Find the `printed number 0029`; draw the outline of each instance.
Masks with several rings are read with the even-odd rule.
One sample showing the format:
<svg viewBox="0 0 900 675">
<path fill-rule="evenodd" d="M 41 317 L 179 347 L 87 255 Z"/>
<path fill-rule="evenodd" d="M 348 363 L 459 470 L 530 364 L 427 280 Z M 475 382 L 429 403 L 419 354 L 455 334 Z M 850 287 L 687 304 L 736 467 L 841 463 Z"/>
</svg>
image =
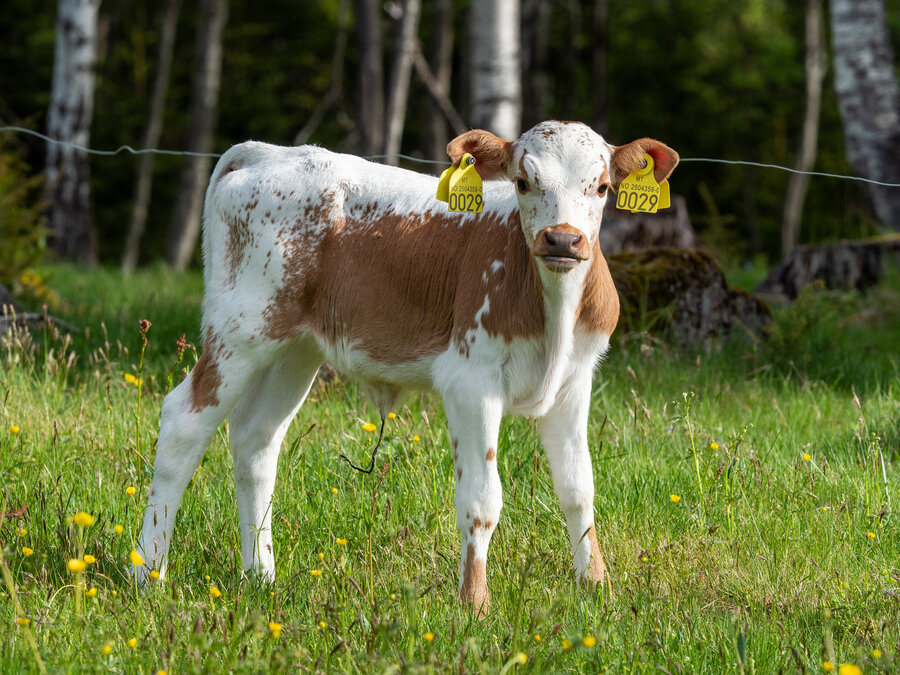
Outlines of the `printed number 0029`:
<svg viewBox="0 0 900 675">
<path fill-rule="evenodd" d="M 476 212 L 481 208 L 482 198 L 481 194 L 460 194 L 451 192 L 449 196 L 449 209 L 456 211 Z"/>
<path fill-rule="evenodd" d="M 635 211 L 645 211 L 652 210 L 656 205 L 658 201 L 658 195 L 625 191 L 620 190 L 617 199 L 616 207 L 622 209 L 627 209 Z"/>
</svg>

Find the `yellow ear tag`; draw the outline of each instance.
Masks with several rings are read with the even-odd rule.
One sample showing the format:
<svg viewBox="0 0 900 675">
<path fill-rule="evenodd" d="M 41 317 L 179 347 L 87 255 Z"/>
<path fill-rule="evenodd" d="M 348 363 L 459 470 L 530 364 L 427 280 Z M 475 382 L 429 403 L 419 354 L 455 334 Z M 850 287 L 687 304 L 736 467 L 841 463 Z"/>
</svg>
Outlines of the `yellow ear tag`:
<svg viewBox="0 0 900 675">
<path fill-rule="evenodd" d="M 659 184 L 660 190 L 659 202 L 656 208 L 661 209 L 670 208 L 671 204 L 669 182 L 665 180 Z"/>
<path fill-rule="evenodd" d="M 651 156 L 645 153 L 643 157 L 647 165 L 630 173 L 619 185 L 617 189 L 617 196 L 616 207 L 625 210 L 633 212 L 655 213 L 660 206 L 662 189 L 656 182 L 653 172 L 654 162 Z"/>
<path fill-rule="evenodd" d="M 457 167 L 452 165 L 443 171 L 440 177 L 436 195 L 436 199 L 447 203 L 449 199 L 449 187 L 451 175 L 454 173 Z"/>
<path fill-rule="evenodd" d="M 482 213 L 483 202 L 482 179 L 475 169 L 476 159 L 471 155 L 467 153 L 461 158 L 458 169 L 452 173 L 449 180 L 449 189 L 448 204 L 450 212 Z"/>
</svg>

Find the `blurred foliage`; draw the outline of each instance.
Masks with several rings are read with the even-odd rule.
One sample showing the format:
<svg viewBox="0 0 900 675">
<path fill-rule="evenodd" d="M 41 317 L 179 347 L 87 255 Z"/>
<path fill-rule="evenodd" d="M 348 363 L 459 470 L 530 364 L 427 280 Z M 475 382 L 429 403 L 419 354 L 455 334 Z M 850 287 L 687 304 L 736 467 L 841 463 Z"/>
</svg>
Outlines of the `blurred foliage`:
<svg viewBox="0 0 900 675">
<path fill-rule="evenodd" d="M 614 144 L 645 136 L 661 138 L 686 157 L 738 159 L 792 166 L 797 151 L 804 104 L 804 3 L 778 0 L 643 0 L 609 0 L 608 78 L 598 84 L 592 65 L 594 2 L 547 0 L 548 92 L 542 117 L 591 121 L 594 87 L 606 84 L 609 104 L 608 137 Z M 289 145 L 329 88 L 339 0 L 299 3 L 283 0 L 264 3 L 230 2 L 215 148 L 217 152 L 248 138 Z M 673 190 L 686 196 L 695 225 L 712 248 L 733 263 L 761 256 L 770 260 L 778 258 L 782 211 L 789 175 L 778 170 L 684 162 L 673 177 Z M 102 4 L 96 100 L 91 144 L 99 149 L 138 144 L 142 138 L 154 76 L 161 4 L 142 0 Z M 0 40 L 0 119 L 42 129 L 49 95 L 53 56 L 55 4 L 7 0 Z M 874 232 L 874 220 L 859 184 L 816 177 L 811 182 L 800 235 L 804 243 L 863 236 Z M 92 187 L 102 260 L 118 261 L 130 213 L 137 160 L 131 155 L 92 159 Z M 184 148 L 199 5 L 186 2 L 181 12 L 161 147 Z M 355 151 L 357 135 L 357 57 L 351 17 L 342 96 L 310 140 L 338 151 Z M 150 219 L 143 246 L 143 261 L 155 260 L 163 250 L 179 180 L 180 158 L 157 156 Z M 830 72 L 825 81 L 817 170 L 848 174 L 839 115 Z M 455 0 L 452 99 L 465 118 L 468 98 L 466 13 L 471 0 Z M 428 98 L 423 86 L 413 78 L 402 152 L 422 156 L 426 153 Z M 386 12 L 383 16 L 385 79 L 389 79 L 396 28 Z M 424 4 L 420 31 L 426 56 L 435 30 L 433 4 Z M 900 36 L 900 0 L 885 0 L 894 44 Z M 40 168 L 46 151 L 42 142 L 28 139 L 28 165 Z"/>
</svg>

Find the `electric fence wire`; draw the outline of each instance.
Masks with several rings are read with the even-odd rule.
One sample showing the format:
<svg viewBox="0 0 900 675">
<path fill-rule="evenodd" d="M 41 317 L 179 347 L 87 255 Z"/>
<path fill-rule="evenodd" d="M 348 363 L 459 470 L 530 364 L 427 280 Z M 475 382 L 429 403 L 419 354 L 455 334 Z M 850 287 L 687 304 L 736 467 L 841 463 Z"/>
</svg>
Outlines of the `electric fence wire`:
<svg viewBox="0 0 900 675">
<path fill-rule="evenodd" d="M 33 130 L 16 126 L 1 126 L 0 132 L 17 132 L 37 137 L 49 143 L 70 147 L 88 154 L 104 156 L 114 156 L 125 152 L 135 155 L 149 154 L 149 153 L 172 156 L 192 156 L 216 158 L 221 157 L 221 153 L 204 153 L 158 149 L 157 148 L 135 149 L 129 145 L 123 145 L 114 150 L 99 150 L 85 147 L 71 142 L 58 140 Z M 797 174 L 855 181 L 887 187 L 900 187 L 900 183 L 892 183 L 856 176 L 814 171 L 805 171 L 779 165 L 743 160 L 734 160 L 711 158 L 682 157 L 679 162 L 700 162 L 748 166 L 769 169 L 774 169 Z M 390 155 L 384 154 L 366 156 L 365 159 L 385 159 L 391 157 L 422 164 L 446 165 L 448 160 L 430 160 L 399 153 Z"/>
</svg>

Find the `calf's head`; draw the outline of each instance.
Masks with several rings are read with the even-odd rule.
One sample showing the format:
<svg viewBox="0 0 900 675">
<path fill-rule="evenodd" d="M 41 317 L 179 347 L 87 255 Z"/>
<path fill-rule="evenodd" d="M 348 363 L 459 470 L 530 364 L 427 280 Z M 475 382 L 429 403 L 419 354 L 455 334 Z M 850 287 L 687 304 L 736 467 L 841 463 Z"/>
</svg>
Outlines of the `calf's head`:
<svg viewBox="0 0 900 675">
<path fill-rule="evenodd" d="M 476 159 L 475 168 L 484 180 L 503 179 L 512 181 L 516 188 L 523 233 L 533 255 L 551 272 L 565 273 L 590 260 L 594 242 L 598 236 L 604 207 L 610 190 L 633 171 L 645 166 L 643 155 L 648 154 L 654 159 L 654 176 L 659 184 L 666 179 L 678 163 L 678 154 L 663 143 L 646 138 L 621 146 L 613 146 L 583 123 L 549 121 L 537 125 L 512 142 L 505 141 L 486 131 L 478 130 L 469 131 L 450 142 L 446 150 L 455 164 L 468 152 Z"/>
</svg>

